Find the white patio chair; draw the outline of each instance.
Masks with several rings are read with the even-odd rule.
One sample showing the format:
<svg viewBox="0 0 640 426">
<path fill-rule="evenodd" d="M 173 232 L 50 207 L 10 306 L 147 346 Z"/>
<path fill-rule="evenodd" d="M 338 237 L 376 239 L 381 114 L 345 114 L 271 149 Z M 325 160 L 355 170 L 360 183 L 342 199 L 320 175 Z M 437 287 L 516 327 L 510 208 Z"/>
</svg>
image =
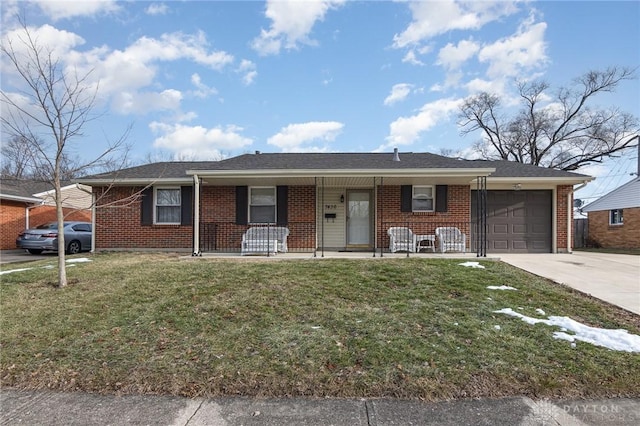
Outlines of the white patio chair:
<svg viewBox="0 0 640 426">
<path fill-rule="evenodd" d="M 414 234 L 410 228 L 406 227 L 390 227 L 387 232 L 389 236 L 390 241 L 389 248 L 392 253 L 402 251 L 415 252 L 416 245 L 415 238 Z"/>
<path fill-rule="evenodd" d="M 464 253 L 466 252 L 466 235 L 461 232 L 457 227 L 439 227 L 435 229 L 435 234 L 438 241 L 439 248 L 441 253 L 444 253 L 448 251 L 458 251 Z"/>
</svg>

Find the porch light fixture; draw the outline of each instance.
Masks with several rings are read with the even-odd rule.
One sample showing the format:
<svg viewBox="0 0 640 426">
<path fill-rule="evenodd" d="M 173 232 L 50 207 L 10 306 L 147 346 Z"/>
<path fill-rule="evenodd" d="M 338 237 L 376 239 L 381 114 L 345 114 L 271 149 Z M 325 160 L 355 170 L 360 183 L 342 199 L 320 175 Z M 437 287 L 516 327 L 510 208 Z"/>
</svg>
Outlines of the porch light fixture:
<svg viewBox="0 0 640 426">
<path fill-rule="evenodd" d="M 344 194 L 341 194 L 340 199 L 340 203 L 344 203 Z"/>
<path fill-rule="evenodd" d="M 521 190 L 521 184 L 519 183 L 517 183 L 513 185 L 513 189 L 514 191 L 518 191 Z"/>
</svg>

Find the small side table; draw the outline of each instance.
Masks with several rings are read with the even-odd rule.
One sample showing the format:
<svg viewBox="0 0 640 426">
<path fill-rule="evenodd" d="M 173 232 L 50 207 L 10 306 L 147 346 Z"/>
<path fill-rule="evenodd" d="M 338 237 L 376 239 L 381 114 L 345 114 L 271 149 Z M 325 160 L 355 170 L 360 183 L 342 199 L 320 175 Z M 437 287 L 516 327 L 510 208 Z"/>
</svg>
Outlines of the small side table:
<svg viewBox="0 0 640 426">
<path fill-rule="evenodd" d="M 415 235 L 416 241 L 416 252 L 419 252 L 424 249 L 431 249 L 432 252 L 435 252 L 435 243 L 436 237 L 433 235 L 426 234 L 424 235 Z"/>
</svg>

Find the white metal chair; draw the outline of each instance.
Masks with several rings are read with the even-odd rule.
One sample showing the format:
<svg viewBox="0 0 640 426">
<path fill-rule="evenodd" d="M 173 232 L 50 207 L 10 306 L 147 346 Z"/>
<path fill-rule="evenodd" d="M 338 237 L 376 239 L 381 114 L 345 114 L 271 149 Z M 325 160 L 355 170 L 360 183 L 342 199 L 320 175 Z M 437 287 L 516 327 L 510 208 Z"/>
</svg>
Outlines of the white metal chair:
<svg viewBox="0 0 640 426">
<path fill-rule="evenodd" d="M 435 234 L 438 241 L 439 248 L 441 253 L 449 251 L 458 251 L 464 253 L 466 252 L 466 235 L 461 232 L 457 227 L 439 227 L 435 229 Z"/>
<path fill-rule="evenodd" d="M 241 255 L 254 254 L 262 254 L 282 252 L 288 252 L 287 239 L 290 230 L 286 227 L 276 226 L 256 226 L 248 229 L 243 235 L 241 245 Z"/>
<path fill-rule="evenodd" d="M 390 227 L 387 232 L 389 236 L 390 241 L 389 246 L 390 251 L 393 253 L 400 251 L 415 252 L 416 247 L 416 243 L 415 236 L 411 229 L 407 227 Z"/>
</svg>

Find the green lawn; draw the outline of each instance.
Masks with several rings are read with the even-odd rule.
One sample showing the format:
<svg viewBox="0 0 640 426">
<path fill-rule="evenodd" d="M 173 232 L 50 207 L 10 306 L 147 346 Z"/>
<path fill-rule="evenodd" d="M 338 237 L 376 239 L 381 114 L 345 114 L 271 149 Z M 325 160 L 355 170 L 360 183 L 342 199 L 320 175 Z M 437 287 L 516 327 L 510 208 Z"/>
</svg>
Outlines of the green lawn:
<svg viewBox="0 0 640 426">
<path fill-rule="evenodd" d="M 55 289 L 56 270 L 41 268 L 53 260 L 3 267 L 7 269 L 32 267 L 36 269 L 1 276 L 0 375 L 3 386 L 116 393 L 145 393 L 211 397 L 223 395 L 346 397 L 393 397 L 430 400 L 517 395 L 536 397 L 639 397 L 640 353 L 619 352 L 577 341 L 576 347 L 551 335 L 558 327 L 531 324 L 493 311 L 508 307 L 528 316 L 539 317 L 537 307 L 550 315 L 567 316 L 589 325 L 640 334 L 640 318 L 499 262 L 484 261 L 485 269 L 459 267 L 461 261 L 433 259 L 320 259 L 247 261 L 227 259 L 182 260 L 172 255 L 119 253 L 92 256 L 93 261 L 68 268 L 70 284 L 66 289 Z M 488 285 L 517 287 L 518 291 L 488 290 Z"/>
</svg>

